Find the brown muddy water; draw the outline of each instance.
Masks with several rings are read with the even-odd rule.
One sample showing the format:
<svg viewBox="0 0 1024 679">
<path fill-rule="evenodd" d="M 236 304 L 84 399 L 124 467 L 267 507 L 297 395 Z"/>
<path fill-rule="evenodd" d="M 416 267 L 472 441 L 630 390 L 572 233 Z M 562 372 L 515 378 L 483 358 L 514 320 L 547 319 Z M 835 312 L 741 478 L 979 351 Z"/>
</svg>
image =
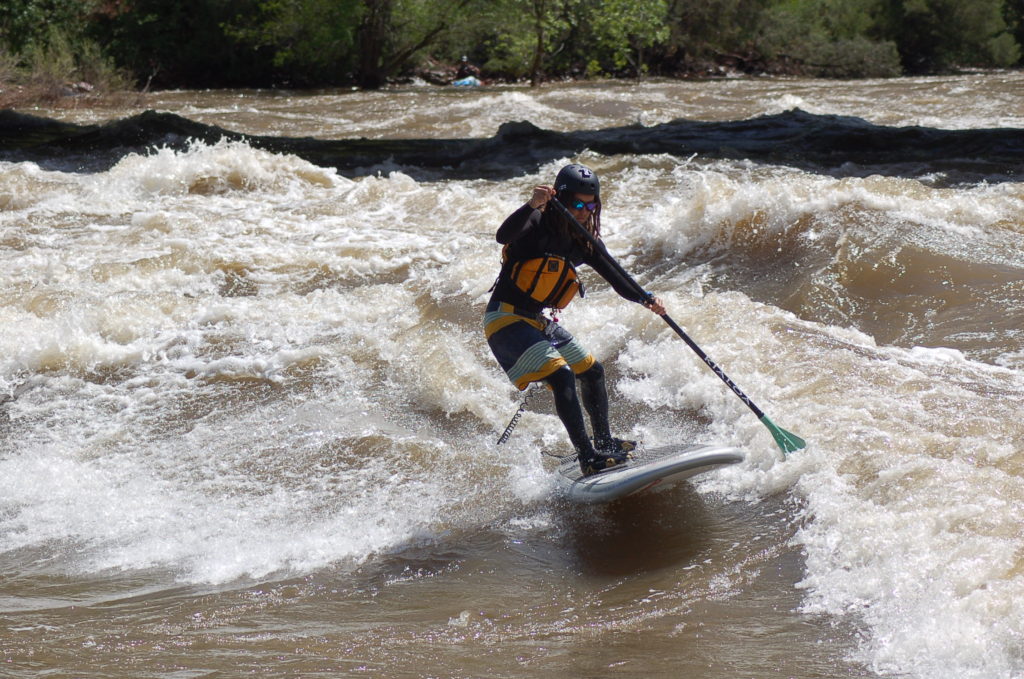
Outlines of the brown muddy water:
<svg viewBox="0 0 1024 679">
<path fill-rule="evenodd" d="M 592 152 L 514 171 L 511 179 L 418 179 L 383 165 L 356 177 L 237 141 L 127 155 L 104 171 L 82 172 L 23 161 L 0 161 L 0 625 L 0 675 L 12 677 L 602 677 L 1018 677 L 1024 674 L 1023 429 L 1018 406 L 1024 393 L 1024 185 L 1010 177 L 951 181 L 948 164 L 824 170 L 696 155 L 601 155 Z M 603 507 L 569 506 L 554 493 L 553 463 L 538 453 L 569 445 L 546 394 L 534 398 L 508 446 L 493 443 L 523 398 L 502 376 L 482 338 L 479 321 L 501 256 L 492 234 L 502 219 L 569 160 L 590 164 L 602 177 L 608 247 L 773 420 L 809 441 L 808 449 L 783 459 L 757 418 L 656 317 L 620 299 L 589 270 L 590 293 L 567 310 L 562 320 L 608 367 L 614 431 L 654 445 L 680 440 L 724 443 L 744 449 L 747 461 L 673 489 Z M 151 94 L 145 106 L 246 134 L 323 138 L 464 138 L 492 136 L 503 122 L 525 120 L 557 132 L 659 124 L 676 118 L 730 122 L 793 109 L 860 118 L 875 124 L 957 130 L 1006 128 L 1007 140 L 1024 133 L 1024 74 L 986 73 L 953 77 L 868 81 L 734 80 L 706 83 L 647 82 L 454 90 L 419 85 L 378 92 L 172 92 Z M 106 121 L 110 112 L 30 111 L 83 124 Z"/>
</svg>

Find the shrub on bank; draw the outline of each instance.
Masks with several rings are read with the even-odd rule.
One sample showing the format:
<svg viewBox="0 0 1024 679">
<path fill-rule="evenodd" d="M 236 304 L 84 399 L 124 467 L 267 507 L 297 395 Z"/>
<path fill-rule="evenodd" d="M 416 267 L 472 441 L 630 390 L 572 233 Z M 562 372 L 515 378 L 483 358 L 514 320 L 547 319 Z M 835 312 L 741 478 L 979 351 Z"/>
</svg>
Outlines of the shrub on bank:
<svg viewBox="0 0 1024 679">
<path fill-rule="evenodd" d="M 133 80 L 127 72 L 115 66 L 111 60 L 104 56 L 99 45 L 88 39 L 71 40 L 58 31 L 53 31 L 48 40 L 30 43 L 21 54 L 16 56 L 0 48 L 0 109 L 32 103 L 56 103 L 69 97 L 96 96 L 129 91 L 135 86 Z"/>
<path fill-rule="evenodd" d="M 902 71 L 899 53 L 895 44 L 889 41 L 876 42 L 860 37 L 854 39 L 831 41 L 812 40 L 793 47 L 792 56 L 800 65 L 800 71 L 805 75 L 816 77 L 839 78 L 874 78 L 895 77 L 901 75 Z"/>
</svg>

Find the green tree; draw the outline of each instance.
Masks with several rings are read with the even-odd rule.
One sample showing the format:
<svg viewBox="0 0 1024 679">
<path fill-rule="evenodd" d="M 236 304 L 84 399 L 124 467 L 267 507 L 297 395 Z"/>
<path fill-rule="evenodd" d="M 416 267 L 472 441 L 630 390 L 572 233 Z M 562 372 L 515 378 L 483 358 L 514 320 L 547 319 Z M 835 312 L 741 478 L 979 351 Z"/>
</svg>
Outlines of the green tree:
<svg viewBox="0 0 1024 679">
<path fill-rule="evenodd" d="M 99 0 L 6 0 L 0 6 L 0 60 L 4 67 L 0 77 L 24 83 L 46 96 L 58 96 L 69 81 L 86 81 L 99 90 L 122 89 L 130 85 L 128 76 L 121 70 L 116 68 L 97 40 L 90 35 L 89 30 L 100 6 Z"/>
<path fill-rule="evenodd" d="M 485 0 L 363 0 L 365 5 L 362 22 L 359 29 L 360 39 L 359 45 L 360 57 L 357 77 L 360 85 L 369 88 L 381 87 L 388 78 L 407 72 L 424 53 L 442 43 L 450 33 L 457 32 L 468 22 L 478 21 L 488 4 Z"/>
<path fill-rule="evenodd" d="M 892 18 L 894 34 L 905 68 L 912 72 L 931 72 L 947 70 L 957 66 L 1009 66 L 1020 60 L 1020 48 L 1010 31 L 1003 14 L 1004 0 L 889 0 L 892 4 L 889 13 Z"/>
<path fill-rule="evenodd" d="M 600 49 L 600 56 L 610 61 L 616 70 L 629 66 L 639 78 L 647 69 L 643 50 L 666 43 L 670 33 L 667 21 L 668 6 L 666 0 L 602 0 L 589 17 L 597 45 Z"/>
<path fill-rule="evenodd" d="M 1024 47 L 1024 0 L 1006 0 L 1004 11 L 1004 18 L 1010 31 L 1019 47 Z M 1019 58 L 1016 65 L 1024 65 L 1024 53 L 1021 58 Z"/>
<path fill-rule="evenodd" d="M 533 85 L 539 84 L 547 71 L 556 68 L 563 71 L 582 70 L 583 66 L 574 62 L 572 44 L 575 39 L 580 39 L 580 10 L 583 5 L 581 0 L 499 0 L 491 4 L 487 12 L 491 24 L 497 28 L 484 40 L 491 52 L 485 67 L 489 70 L 517 78 L 528 77 Z"/>
<path fill-rule="evenodd" d="M 273 82 L 273 51 L 241 43 L 226 30 L 239 18 L 260 15 L 258 0 L 195 0 L 189 4 L 156 0 L 125 0 L 95 23 L 93 29 L 121 65 L 128 68 L 141 78 L 162 86 L 209 87 L 267 85 Z"/>
<path fill-rule="evenodd" d="M 882 77 L 899 75 L 901 71 L 900 58 L 894 42 L 884 39 L 885 31 L 880 23 L 885 15 L 884 0 L 786 0 L 777 3 L 765 12 L 759 47 L 770 61 L 790 61 L 793 68 L 810 75 L 833 77 Z"/>
<path fill-rule="evenodd" d="M 5 0 L 0 5 L 0 45 L 12 54 L 21 54 L 31 45 L 46 45 L 52 36 L 59 35 L 66 39 L 78 40 L 85 35 L 86 20 L 98 7 L 98 0 Z"/>
<path fill-rule="evenodd" d="M 376 88 L 434 58 L 452 61 L 467 53 L 489 74 L 529 79 L 535 84 L 547 77 L 668 72 L 727 61 L 745 70 L 762 69 L 841 77 L 894 75 L 902 71 L 935 72 L 962 66 L 1009 66 L 1020 63 L 1024 28 L 1024 0 L 223 0 L 193 0 L 186 4 L 161 0 L 5 0 L 0 3 L 0 56 L 7 68 L 83 73 L 103 71 L 106 55 L 156 85 L 195 87 L 356 84 Z"/>
<path fill-rule="evenodd" d="M 362 87 L 375 89 L 384 84 L 388 70 L 384 63 L 384 57 L 388 43 L 393 37 L 392 24 L 393 0 L 364 0 L 364 9 L 359 29 L 359 54 L 357 76 L 359 83 Z"/>
<path fill-rule="evenodd" d="M 351 79 L 356 65 L 356 30 L 364 6 L 362 0 L 260 0 L 254 15 L 236 15 L 230 24 L 224 24 L 225 34 L 238 42 L 239 47 L 265 51 L 270 55 L 276 80 L 299 85 L 336 84 Z"/>
<path fill-rule="evenodd" d="M 747 58 L 753 56 L 756 40 L 763 23 L 764 13 L 772 0 L 672 0 L 668 10 L 670 32 L 668 52 L 680 62 L 711 60 L 724 55 L 743 55 Z"/>
<path fill-rule="evenodd" d="M 534 86 L 550 74 L 581 76 L 605 71 L 620 72 L 627 69 L 636 75 L 646 71 L 646 51 L 663 44 L 669 35 L 666 0 L 597 0 L 588 4 L 578 0 L 500 0 L 489 4 L 484 25 L 499 28 L 479 35 L 477 43 L 487 48 L 485 69 L 514 78 L 528 78 Z"/>
</svg>

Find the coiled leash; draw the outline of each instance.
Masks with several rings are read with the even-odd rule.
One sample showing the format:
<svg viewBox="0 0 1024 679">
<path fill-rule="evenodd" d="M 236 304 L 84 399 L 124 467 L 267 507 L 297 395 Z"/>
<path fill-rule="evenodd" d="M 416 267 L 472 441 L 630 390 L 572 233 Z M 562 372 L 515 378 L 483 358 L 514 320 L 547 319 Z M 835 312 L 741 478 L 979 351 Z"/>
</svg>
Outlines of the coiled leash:
<svg viewBox="0 0 1024 679">
<path fill-rule="evenodd" d="M 523 401 L 509 423 L 505 430 L 497 441 L 497 445 L 502 445 L 508 441 L 527 407 L 529 400 L 534 396 L 535 390 L 531 388 L 527 392 Z"/>
<path fill-rule="evenodd" d="M 538 390 L 531 387 L 526 393 L 522 402 L 506 428 L 497 441 L 497 445 L 502 445 L 508 441 L 527 407 L 530 400 Z M 541 453 L 546 456 L 559 460 L 561 462 L 578 459 L 578 454 L 572 453 L 562 455 L 542 450 Z M 643 451 L 643 441 L 637 443 L 637 451 Z"/>
<path fill-rule="evenodd" d="M 539 389 L 530 388 L 527 392 L 522 402 L 506 428 L 497 441 L 497 445 L 502 445 L 508 441 L 522 416 L 525 411 L 530 400 Z M 541 453 L 546 456 L 554 458 L 562 462 L 570 458 L 574 460 L 578 457 L 574 452 L 567 455 L 560 455 L 542 450 Z"/>
</svg>

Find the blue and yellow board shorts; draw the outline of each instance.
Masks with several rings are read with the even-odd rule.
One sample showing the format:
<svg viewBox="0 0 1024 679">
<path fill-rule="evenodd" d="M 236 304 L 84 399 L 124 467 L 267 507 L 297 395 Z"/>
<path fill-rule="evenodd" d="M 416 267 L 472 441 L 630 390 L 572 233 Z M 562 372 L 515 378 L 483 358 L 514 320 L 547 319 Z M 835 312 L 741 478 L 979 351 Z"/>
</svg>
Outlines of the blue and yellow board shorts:
<svg viewBox="0 0 1024 679">
<path fill-rule="evenodd" d="M 515 307 L 507 303 L 492 301 L 487 307 L 484 318 L 484 330 L 490 349 L 512 383 L 520 390 L 524 390 L 532 382 L 542 380 L 563 366 L 569 365 L 575 374 L 585 373 L 595 362 L 595 358 L 566 330 L 558 323 L 539 315 L 530 316 L 517 313 Z"/>
</svg>

